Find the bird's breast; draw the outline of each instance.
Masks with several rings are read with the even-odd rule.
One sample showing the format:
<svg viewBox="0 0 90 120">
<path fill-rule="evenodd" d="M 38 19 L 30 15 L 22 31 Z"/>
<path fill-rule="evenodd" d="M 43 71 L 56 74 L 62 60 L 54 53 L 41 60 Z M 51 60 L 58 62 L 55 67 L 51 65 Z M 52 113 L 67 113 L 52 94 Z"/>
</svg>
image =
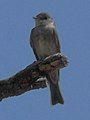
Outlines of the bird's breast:
<svg viewBox="0 0 90 120">
<path fill-rule="evenodd" d="M 36 51 L 39 59 L 43 59 L 48 56 L 51 55 L 55 54 L 56 52 L 57 54 L 57 49 L 53 39 L 52 37 L 52 33 L 51 35 L 50 31 L 46 30 L 47 31 L 42 31 L 40 32 L 39 30 L 39 34 L 37 36 L 37 40 L 35 42 Z"/>
</svg>

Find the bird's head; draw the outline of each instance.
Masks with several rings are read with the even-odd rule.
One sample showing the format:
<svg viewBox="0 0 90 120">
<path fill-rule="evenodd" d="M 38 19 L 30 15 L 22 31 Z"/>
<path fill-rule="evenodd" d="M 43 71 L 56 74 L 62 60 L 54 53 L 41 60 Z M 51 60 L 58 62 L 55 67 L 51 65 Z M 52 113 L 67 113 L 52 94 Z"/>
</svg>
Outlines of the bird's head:
<svg viewBox="0 0 90 120">
<path fill-rule="evenodd" d="M 47 13 L 42 13 L 44 12 L 38 14 L 34 17 L 33 17 L 35 20 L 36 26 L 43 25 L 48 25 L 48 24 L 53 22 L 53 21 L 49 14 Z"/>
</svg>

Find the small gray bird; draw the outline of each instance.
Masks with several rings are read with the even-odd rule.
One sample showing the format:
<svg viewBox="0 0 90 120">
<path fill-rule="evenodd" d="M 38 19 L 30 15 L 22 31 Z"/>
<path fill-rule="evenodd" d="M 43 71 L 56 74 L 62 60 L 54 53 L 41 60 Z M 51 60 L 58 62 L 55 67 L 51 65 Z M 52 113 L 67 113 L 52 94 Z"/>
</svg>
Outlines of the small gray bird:
<svg viewBox="0 0 90 120">
<path fill-rule="evenodd" d="M 30 44 L 32 48 L 37 60 L 43 60 L 47 57 L 49 56 L 57 53 L 60 52 L 60 46 L 58 37 L 57 32 L 56 32 L 54 23 L 52 19 L 49 14 L 45 13 L 39 13 L 39 14 L 32 18 L 36 19 L 35 20 L 35 24 L 36 26 L 32 29 L 30 37 Z M 58 103 L 64 104 L 64 101 L 60 91 L 58 82 L 59 80 L 59 70 L 55 70 L 50 72 L 46 75 L 48 81 L 49 87 L 50 85 L 51 101 L 52 105 L 54 105 Z"/>
</svg>

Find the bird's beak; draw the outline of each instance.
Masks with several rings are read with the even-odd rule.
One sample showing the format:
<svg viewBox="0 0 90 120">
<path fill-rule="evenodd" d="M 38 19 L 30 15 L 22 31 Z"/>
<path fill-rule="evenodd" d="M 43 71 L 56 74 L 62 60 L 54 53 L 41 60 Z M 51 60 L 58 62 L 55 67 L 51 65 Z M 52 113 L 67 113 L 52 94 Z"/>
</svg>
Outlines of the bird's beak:
<svg viewBox="0 0 90 120">
<path fill-rule="evenodd" d="M 33 19 L 37 19 L 37 17 L 35 16 L 33 16 Z"/>
</svg>

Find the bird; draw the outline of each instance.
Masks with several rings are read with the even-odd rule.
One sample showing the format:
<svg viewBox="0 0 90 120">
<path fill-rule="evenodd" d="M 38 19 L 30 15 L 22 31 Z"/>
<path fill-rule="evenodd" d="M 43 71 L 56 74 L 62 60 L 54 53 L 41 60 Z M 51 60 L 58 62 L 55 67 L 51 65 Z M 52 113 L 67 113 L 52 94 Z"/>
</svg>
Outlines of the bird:
<svg viewBox="0 0 90 120">
<path fill-rule="evenodd" d="M 49 14 L 45 12 L 42 12 L 40 13 L 33 17 L 33 18 L 35 21 L 35 27 L 31 30 L 30 39 L 30 44 L 32 48 L 34 53 L 37 60 L 43 60 L 47 57 L 51 55 L 53 55 L 57 53 L 61 53 L 61 46 L 60 44 L 58 35 L 56 29 L 55 23 L 52 18 Z M 61 93 L 59 85 L 59 76 L 60 72 L 59 74 L 59 69 L 55 69 L 57 70 L 50 71 L 50 72 L 46 74 L 46 76 L 50 90 L 51 100 L 51 104 L 54 105 L 59 104 L 57 103 L 64 104 L 64 100 Z"/>
</svg>

